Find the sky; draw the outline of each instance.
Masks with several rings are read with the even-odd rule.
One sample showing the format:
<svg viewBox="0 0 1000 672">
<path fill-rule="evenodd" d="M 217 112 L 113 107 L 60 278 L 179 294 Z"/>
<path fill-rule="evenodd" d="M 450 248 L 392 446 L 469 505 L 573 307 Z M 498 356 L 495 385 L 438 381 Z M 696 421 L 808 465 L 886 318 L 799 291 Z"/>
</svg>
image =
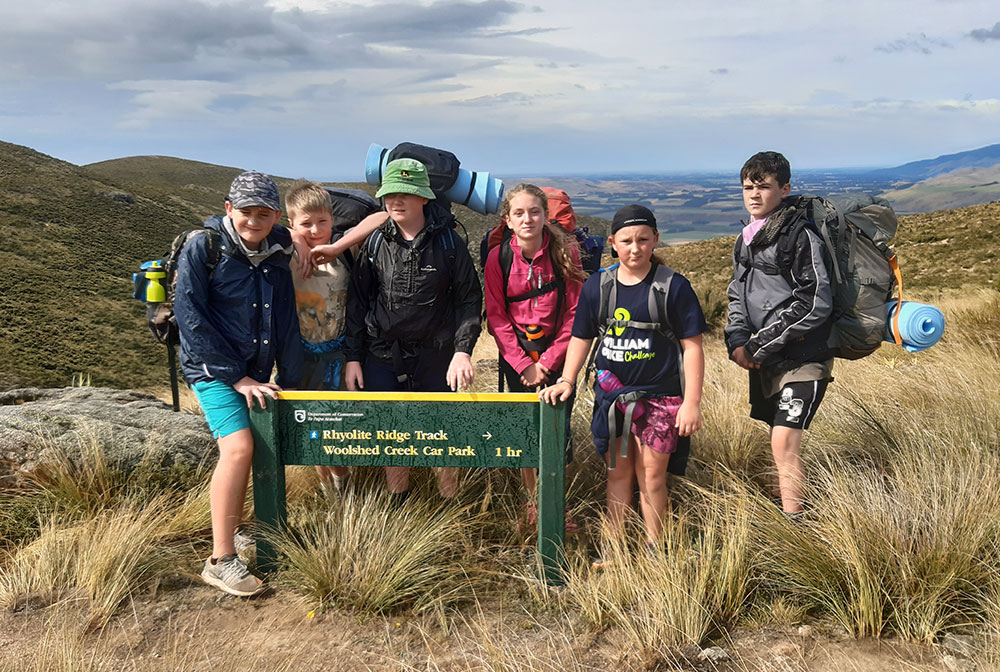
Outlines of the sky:
<svg viewBox="0 0 1000 672">
<path fill-rule="evenodd" d="M 361 180 L 368 145 L 416 141 L 454 151 L 467 169 L 516 176 L 641 172 L 737 171 L 747 156 L 766 148 L 784 152 L 795 168 L 890 166 L 1000 142 L 1000 5 L 994 0 L 707 0 L 703 2 L 607 0 L 435 0 L 423 2 L 335 2 L 323 0 L 0 0 L 0 138 L 78 164 L 132 155 L 166 155 L 316 180 Z"/>
</svg>

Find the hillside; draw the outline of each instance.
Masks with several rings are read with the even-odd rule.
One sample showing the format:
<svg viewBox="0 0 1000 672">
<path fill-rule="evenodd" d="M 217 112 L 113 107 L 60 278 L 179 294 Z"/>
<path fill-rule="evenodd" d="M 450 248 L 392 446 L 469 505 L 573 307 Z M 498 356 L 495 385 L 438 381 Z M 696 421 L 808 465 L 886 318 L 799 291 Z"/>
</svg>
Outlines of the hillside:
<svg viewBox="0 0 1000 672">
<path fill-rule="evenodd" d="M 0 387 L 24 383 L 67 386 L 75 373 L 89 375 L 93 382 L 117 386 L 141 386 L 159 361 L 160 354 L 145 331 L 140 306 L 130 298 L 130 274 L 140 260 L 158 257 L 173 235 L 200 221 L 200 213 L 186 201 L 160 198 L 157 194 L 124 182 L 108 182 L 90 174 L 87 170 L 19 146 L 0 142 L 0 304 Z"/>
<path fill-rule="evenodd" d="M 153 341 L 146 330 L 143 304 L 131 299 L 131 274 L 142 261 L 162 256 L 176 233 L 200 224 L 206 217 L 220 212 L 231 181 L 241 169 L 169 157 L 145 156 L 124 158 L 79 167 L 18 145 L 0 142 L 0 266 L 5 271 L 0 276 L 0 389 L 23 385 L 65 386 L 78 374 L 95 384 L 122 387 L 145 387 L 166 384 L 166 349 Z M 467 232 L 473 256 L 478 259 L 479 242 L 485 230 L 499 222 L 497 215 L 483 216 L 458 205 L 453 209 Z M 597 218 L 581 217 L 582 223 L 603 232 L 607 224 Z M 282 191 L 294 180 L 277 177 Z M 374 193 L 374 188 L 363 184 L 348 185 Z"/>
<path fill-rule="evenodd" d="M 970 206 L 1000 200 L 1000 164 L 990 166 L 963 168 L 929 178 L 908 186 L 884 192 L 882 196 L 888 199 L 899 212 L 926 212 Z"/>
<path fill-rule="evenodd" d="M 175 235 L 219 211 L 229 183 L 239 169 L 165 157 L 133 157 L 79 167 L 19 146 L 0 142 L 0 284 L 0 389 L 26 384 L 68 386 L 76 373 L 96 384 L 124 387 L 158 386 L 166 383 L 166 351 L 147 334 L 143 306 L 131 298 L 131 273 L 144 260 L 160 257 Z M 1000 202 L 903 218 L 897 246 L 908 288 L 923 290 L 967 285 L 998 286 L 1000 269 L 994 250 L 999 249 Z M 691 278 L 709 314 L 718 317 L 724 308 L 732 242 L 731 236 L 666 249 L 667 262 Z M 500 221 L 495 215 L 483 216 L 458 206 L 454 209 L 467 231 L 473 256 L 478 259 L 478 245 L 483 232 Z M 608 222 L 581 215 L 581 223 L 603 233 Z M 286 186 L 291 180 L 279 178 L 279 185 Z"/>
</svg>

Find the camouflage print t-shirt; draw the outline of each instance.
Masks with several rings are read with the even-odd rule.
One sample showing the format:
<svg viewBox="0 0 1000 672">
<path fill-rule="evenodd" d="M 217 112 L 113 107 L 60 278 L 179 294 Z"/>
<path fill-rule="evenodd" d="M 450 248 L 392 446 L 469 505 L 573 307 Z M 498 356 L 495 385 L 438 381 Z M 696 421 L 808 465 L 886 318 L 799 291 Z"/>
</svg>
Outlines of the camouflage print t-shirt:
<svg viewBox="0 0 1000 672">
<path fill-rule="evenodd" d="M 341 337 L 345 328 L 345 312 L 350 273 L 341 260 L 337 259 L 332 263 L 321 265 L 309 279 L 302 279 L 297 272 L 293 271 L 297 314 L 302 338 L 313 343 L 320 343 Z"/>
</svg>

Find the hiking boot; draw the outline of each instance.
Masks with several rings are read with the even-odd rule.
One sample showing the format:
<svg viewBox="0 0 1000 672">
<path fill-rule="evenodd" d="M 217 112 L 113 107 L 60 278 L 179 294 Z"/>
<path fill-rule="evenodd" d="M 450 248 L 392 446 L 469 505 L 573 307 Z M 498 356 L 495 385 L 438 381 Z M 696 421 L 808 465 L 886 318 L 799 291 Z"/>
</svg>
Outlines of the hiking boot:
<svg viewBox="0 0 1000 672">
<path fill-rule="evenodd" d="M 609 567 L 610 563 L 601 556 L 597 556 L 591 560 L 591 568 L 598 571 L 603 570 Z"/>
<path fill-rule="evenodd" d="M 205 582 L 216 587 L 225 592 L 235 596 L 248 597 L 256 595 L 265 590 L 262 581 L 251 573 L 244 562 L 236 554 L 227 554 L 217 559 L 214 565 L 211 557 L 206 560 L 201 576 Z"/>
</svg>

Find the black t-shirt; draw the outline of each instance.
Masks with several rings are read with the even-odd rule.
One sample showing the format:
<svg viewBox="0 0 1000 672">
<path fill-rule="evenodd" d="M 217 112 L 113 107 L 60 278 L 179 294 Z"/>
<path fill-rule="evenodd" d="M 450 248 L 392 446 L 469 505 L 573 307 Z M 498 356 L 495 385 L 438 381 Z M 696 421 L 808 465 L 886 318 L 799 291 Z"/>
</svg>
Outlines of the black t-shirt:
<svg viewBox="0 0 1000 672">
<path fill-rule="evenodd" d="M 596 368 L 611 370 L 626 387 L 639 387 L 672 395 L 681 394 L 677 379 L 678 367 L 678 351 L 672 340 L 658 331 L 649 331 L 626 327 L 619 333 L 610 328 L 598 346 L 595 362 Z M 671 282 L 667 300 L 667 322 L 678 340 L 695 336 L 708 329 L 699 301 L 688 280 L 676 272 Z M 583 339 L 597 338 L 602 321 L 598 313 L 600 306 L 600 287 L 601 273 L 594 273 L 585 283 L 582 289 L 571 334 Z M 656 269 L 655 265 L 640 283 L 630 286 L 617 281 L 617 298 L 614 313 L 617 319 L 649 322 L 651 318 L 648 306 L 648 297 Z"/>
</svg>

